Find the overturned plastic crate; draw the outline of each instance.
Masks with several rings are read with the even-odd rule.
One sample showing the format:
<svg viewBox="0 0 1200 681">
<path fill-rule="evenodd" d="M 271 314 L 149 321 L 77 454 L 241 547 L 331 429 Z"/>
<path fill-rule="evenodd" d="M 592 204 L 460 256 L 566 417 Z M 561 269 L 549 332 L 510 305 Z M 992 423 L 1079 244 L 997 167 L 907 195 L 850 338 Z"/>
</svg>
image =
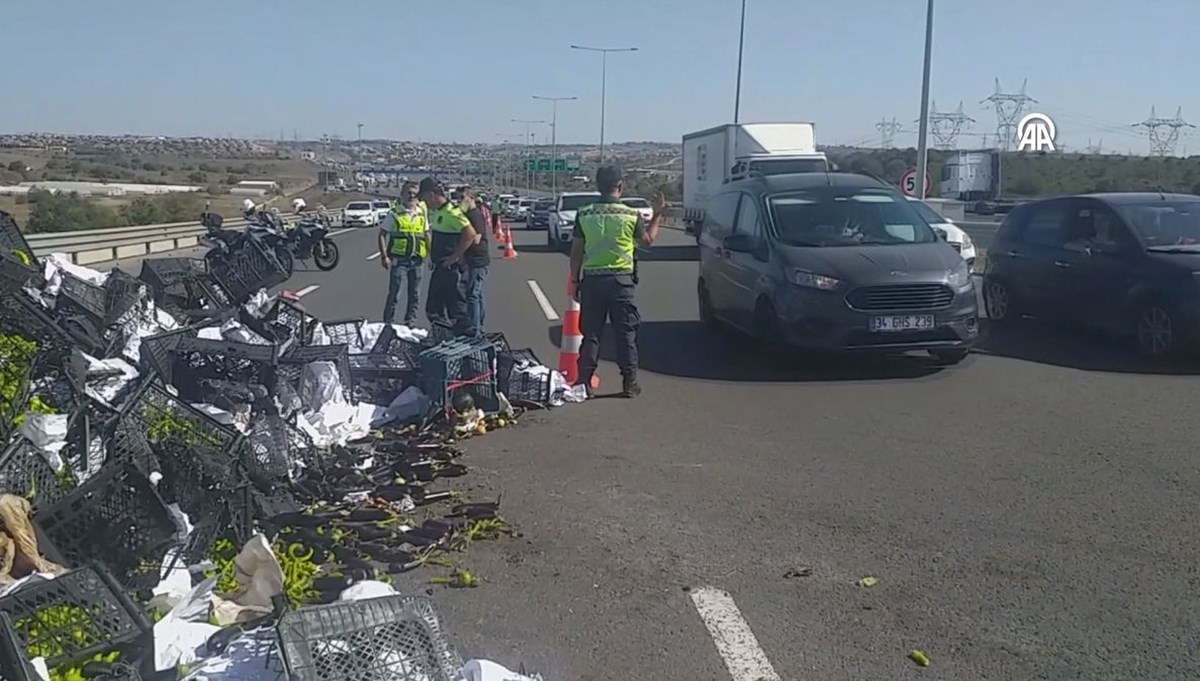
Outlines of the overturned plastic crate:
<svg viewBox="0 0 1200 681">
<path fill-rule="evenodd" d="M 543 365 L 531 349 L 501 350 L 497 352 L 497 389 L 508 399 L 511 404 L 528 407 L 549 407 L 552 397 L 552 372 Z"/>
<path fill-rule="evenodd" d="M 207 401 L 208 393 L 215 390 L 209 386 L 231 383 L 247 386 L 273 387 L 275 380 L 275 372 L 285 347 L 277 344 L 256 344 L 218 339 L 209 339 L 185 335 L 175 341 L 171 350 L 173 361 L 170 375 L 172 383 L 180 389 L 181 394 L 190 399 Z"/>
<path fill-rule="evenodd" d="M 209 272 L 203 260 L 194 258 L 156 258 L 145 260 L 138 278 L 150 286 L 150 293 L 155 303 L 172 314 L 182 316 L 186 313 L 194 314 L 203 311 L 211 311 L 232 307 L 232 302 L 227 292 L 219 286 Z"/>
<path fill-rule="evenodd" d="M 402 358 L 386 355 L 375 356 L 368 354 L 353 354 L 348 356 L 351 381 L 351 397 L 353 401 L 379 405 L 389 405 L 401 391 L 417 382 L 418 368 L 416 361 L 409 361 Z"/>
<path fill-rule="evenodd" d="M 277 626 L 280 654 L 287 674 L 291 681 L 361 681 L 365 679 L 395 681 L 453 681 L 461 664 L 461 660 L 445 636 L 437 611 L 429 598 L 398 595 L 309 607 L 285 613 Z"/>
<path fill-rule="evenodd" d="M 139 348 L 139 366 L 143 373 L 159 375 L 165 383 L 173 383 L 174 350 L 181 339 L 196 337 L 198 330 L 195 326 L 185 326 L 180 328 L 141 338 Z"/>
<path fill-rule="evenodd" d="M 462 338 L 444 342 L 422 352 L 419 358 L 419 379 L 422 390 L 430 399 L 432 408 L 436 410 L 447 410 L 454 406 L 457 400 L 468 395 L 474 406 L 487 412 L 497 410 L 499 406 L 496 389 L 496 347 L 487 338 Z"/>
<path fill-rule="evenodd" d="M 55 310 L 63 314 L 80 313 L 94 317 L 103 326 L 106 308 L 105 291 L 102 287 L 65 271 L 61 271 L 61 285 L 56 299 Z"/>
<path fill-rule="evenodd" d="M 43 278 L 40 272 L 16 258 L 0 251 L 0 295 L 18 291 L 27 286 L 35 286 L 42 284 Z"/>
<path fill-rule="evenodd" d="M 143 302 L 148 299 L 149 289 L 147 284 L 118 268 L 113 268 L 104 282 L 103 288 L 105 310 L 104 317 L 107 325 L 120 324 L 133 320 L 143 309 Z"/>
<path fill-rule="evenodd" d="M 257 317 L 245 312 L 241 318 L 243 323 L 252 330 L 270 342 L 283 342 L 288 341 L 300 345 L 309 345 L 313 343 L 316 330 L 321 323 L 318 319 L 296 304 L 278 297 L 264 316 Z"/>
<path fill-rule="evenodd" d="M 268 289 L 286 282 L 290 274 L 268 246 L 260 239 L 251 237 L 241 240 L 237 248 L 223 258 L 212 262 L 210 269 L 216 280 L 229 295 L 233 304 L 241 304 L 249 300 L 252 295 L 261 289 Z"/>
<path fill-rule="evenodd" d="M 11 256 L 24 264 L 35 268 L 39 268 L 39 261 L 21 232 L 14 217 L 8 212 L 0 211 L 0 247 L 5 255 Z"/>
<path fill-rule="evenodd" d="M 503 333 L 499 332 L 492 332 L 484 334 L 484 337 L 495 346 L 498 352 L 509 351 L 511 347 Z"/>
<path fill-rule="evenodd" d="M 7 613 L 0 612 L 0 681 L 40 681 L 39 677 L 26 656 L 22 646 L 13 629 L 11 619 Z"/>
<path fill-rule="evenodd" d="M 418 363 L 418 357 L 425 348 L 420 342 L 402 337 L 397 333 L 392 325 L 388 324 L 383 326 L 381 332 L 367 354 L 377 358 L 384 357 L 394 358 L 410 366 L 416 367 Z"/>
<path fill-rule="evenodd" d="M 64 662 L 83 660 L 96 654 L 127 646 L 149 645 L 151 625 L 139 607 L 134 604 L 112 577 L 100 565 L 88 565 L 47 580 L 35 581 L 0 599 L 0 612 L 6 613 L 11 620 L 15 637 L 30 658 L 43 657 L 51 669 Z"/>
<path fill-rule="evenodd" d="M 365 319 L 341 319 L 321 322 L 326 338 L 330 344 L 344 344 L 352 348 L 361 348 L 364 343 L 363 332 L 366 323 Z"/>
<path fill-rule="evenodd" d="M 69 479 L 57 473 L 40 451 L 24 438 L 16 437 L 0 455 L 0 493 L 14 494 L 28 499 L 35 510 L 52 506 L 67 496 L 73 487 Z"/>
<path fill-rule="evenodd" d="M 350 397 L 352 375 L 348 345 L 341 344 L 333 345 L 293 346 L 282 355 L 276 370 L 277 381 L 287 381 L 293 390 L 300 393 L 301 381 L 305 367 L 312 363 L 329 363 L 337 373 L 343 395 Z"/>
<path fill-rule="evenodd" d="M 133 465 L 107 465 L 57 503 L 40 511 L 34 521 L 67 565 L 78 565 L 91 561 L 102 563 L 123 587 L 133 590 L 150 588 L 158 584 L 163 558 L 167 550 L 178 544 L 178 531 L 172 515 L 148 478 Z"/>
<path fill-rule="evenodd" d="M 247 483 L 246 477 L 239 464 L 237 448 L 240 434 L 224 426 L 209 416 L 166 391 L 160 384 L 149 382 L 131 399 L 121 416 L 122 421 L 132 421 L 127 427 L 140 429 L 152 448 L 164 477 L 159 486 L 167 499 L 177 503 L 190 515 L 203 512 L 215 500 Z"/>
<path fill-rule="evenodd" d="M 69 332 L 66 326 L 53 318 L 45 308 L 24 291 L 14 291 L 0 296 L 0 331 L 18 334 L 37 343 L 42 354 L 64 360 L 71 350 L 79 344 L 79 339 Z M 93 339 L 84 339 L 88 350 L 93 350 Z"/>
</svg>

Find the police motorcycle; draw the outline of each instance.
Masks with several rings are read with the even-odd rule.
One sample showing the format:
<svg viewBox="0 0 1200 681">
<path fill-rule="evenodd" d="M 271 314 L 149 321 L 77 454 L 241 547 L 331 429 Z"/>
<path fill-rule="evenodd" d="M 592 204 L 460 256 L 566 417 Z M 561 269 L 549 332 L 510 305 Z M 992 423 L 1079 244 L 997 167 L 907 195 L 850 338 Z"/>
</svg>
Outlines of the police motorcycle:
<svg viewBox="0 0 1200 681">
<path fill-rule="evenodd" d="M 296 260 L 306 261 L 311 258 L 318 269 L 322 271 L 330 271 L 338 265 L 340 256 L 337 244 L 329 235 L 331 223 L 327 215 L 320 214 L 316 216 L 300 218 L 293 226 L 283 228 L 290 255 Z"/>
<path fill-rule="evenodd" d="M 218 214 L 208 211 L 208 204 L 201 216 L 201 222 L 206 231 L 199 241 L 210 249 L 203 256 L 209 271 L 216 271 L 221 267 L 228 264 L 229 258 L 241 248 L 252 240 L 261 243 L 265 249 L 274 253 L 283 269 L 290 276 L 293 271 L 294 260 L 280 221 L 277 216 L 250 208 L 244 210 L 243 215 L 248 223 L 245 229 L 240 232 L 223 228 L 223 217 Z"/>
</svg>

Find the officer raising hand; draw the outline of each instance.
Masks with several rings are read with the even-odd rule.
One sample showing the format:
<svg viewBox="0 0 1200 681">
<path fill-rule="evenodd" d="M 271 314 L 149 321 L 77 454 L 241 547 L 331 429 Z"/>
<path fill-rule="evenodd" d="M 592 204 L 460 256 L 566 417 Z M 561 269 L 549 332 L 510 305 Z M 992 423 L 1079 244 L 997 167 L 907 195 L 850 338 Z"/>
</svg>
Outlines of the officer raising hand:
<svg viewBox="0 0 1200 681">
<path fill-rule="evenodd" d="M 635 300 L 635 252 L 638 245 L 649 247 L 656 240 L 666 208 L 665 198 L 660 191 L 655 198 L 652 218 L 647 225 L 637 210 L 622 203 L 623 181 L 620 173 L 614 166 L 604 166 L 597 171 L 596 182 L 601 197 L 596 203 L 580 208 L 577 212 L 570 259 L 571 275 L 580 305 L 580 329 L 583 337 L 578 360 L 578 383 L 591 395 L 590 385 L 598 363 L 601 337 L 606 321 L 611 322 L 617 334 L 617 360 L 623 379 L 622 396 L 630 398 L 639 396 L 637 335 L 640 327 L 640 317 Z"/>
</svg>

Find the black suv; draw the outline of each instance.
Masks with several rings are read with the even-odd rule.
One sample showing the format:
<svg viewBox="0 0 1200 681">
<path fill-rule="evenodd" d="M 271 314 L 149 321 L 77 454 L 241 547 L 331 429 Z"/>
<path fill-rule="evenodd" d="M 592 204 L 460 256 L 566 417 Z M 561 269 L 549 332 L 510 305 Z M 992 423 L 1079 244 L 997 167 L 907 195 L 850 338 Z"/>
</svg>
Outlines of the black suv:
<svg viewBox="0 0 1200 681">
<path fill-rule="evenodd" d="M 983 285 L 984 303 L 988 318 L 995 323 L 1011 323 L 1027 314 L 1069 321 L 1136 339 L 1142 354 L 1165 357 L 1196 342 L 1200 328 L 1200 196 L 1154 193 L 1109 193 L 1071 196 L 1033 202 L 1016 207 L 1003 221 L 987 254 L 987 268 Z"/>
<path fill-rule="evenodd" d="M 957 252 L 937 235 L 906 198 L 888 184 L 870 176 L 848 173 L 802 173 L 748 178 L 726 184 L 709 202 L 699 238 L 700 263 L 698 295 L 701 320 L 710 324 L 726 324 L 770 340 L 820 349 L 889 352 L 926 350 L 945 363 L 963 360 L 978 336 L 976 293 L 968 268 Z"/>
</svg>

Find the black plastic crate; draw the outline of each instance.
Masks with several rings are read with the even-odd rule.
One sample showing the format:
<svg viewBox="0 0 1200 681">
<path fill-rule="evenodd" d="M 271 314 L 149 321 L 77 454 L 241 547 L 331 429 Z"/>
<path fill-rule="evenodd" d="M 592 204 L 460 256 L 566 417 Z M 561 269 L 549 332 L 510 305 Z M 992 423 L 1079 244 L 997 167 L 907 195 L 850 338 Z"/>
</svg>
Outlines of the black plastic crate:
<svg viewBox="0 0 1200 681">
<path fill-rule="evenodd" d="M 155 258 L 143 262 L 143 266 L 138 278 L 150 286 L 150 294 L 155 303 L 172 314 L 181 316 L 185 313 L 205 310 L 213 311 L 231 307 L 232 303 L 227 292 L 219 286 L 209 272 L 203 260 L 192 258 Z"/>
<path fill-rule="evenodd" d="M 509 351 L 511 347 L 503 333 L 497 332 L 485 333 L 483 337 L 493 344 L 497 348 L 497 352 Z"/>
<path fill-rule="evenodd" d="M 156 374 L 166 383 L 173 383 L 173 365 L 174 359 L 173 352 L 180 339 L 195 337 L 198 331 L 196 327 L 186 326 L 158 334 L 141 338 L 139 349 L 139 367 L 145 374 Z"/>
<path fill-rule="evenodd" d="M 286 282 L 290 275 L 273 253 L 261 239 L 248 237 L 241 240 L 235 250 L 223 258 L 212 262 L 210 271 L 221 286 L 229 295 L 232 302 L 241 305 L 260 289 L 268 289 Z"/>
<path fill-rule="evenodd" d="M 0 211 L 0 247 L 5 255 L 10 255 L 25 264 L 40 270 L 40 263 L 36 256 L 21 232 L 13 216 L 5 211 Z"/>
<path fill-rule="evenodd" d="M 17 437 L 0 455 L 0 492 L 17 495 L 29 499 L 33 508 L 38 510 L 56 504 L 68 495 L 73 486 L 63 479 L 32 444 L 23 438 Z"/>
<path fill-rule="evenodd" d="M 294 388 L 297 388 L 305 365 L 315 362 L 328 362 L 333 364 L 338 373 L 344 391 L 348 392 L 351 387 L 351 376 L 350 357 L 347 346 L 343 344 L 331 345 L 297 346 L 290 347 L 281 357 L 277 371 L 278 380 L 287 380 L 292 383 Z"/>
<path fill-rule="evenodd" d="M 0 293 L 7 295 L 8 293 L 17 291 L 27 286 L 43 284 L 42 273 L 14 257 L 0 251 Z"/>
<path fill-rule="evenodd" d="M 0 600 L 0 611 L 10 616 L 16 638 L 29 657 L 44 657 L 50 669 L 64 662 L 85 659 L 123 645 L 147 642 L 153 627 L 138 606 L 133 603 L 108 572 L 98 565 L 89 565 L 60 575 L 53 579 L 31 583 Z"/>
<path fill-rule="evenodd" d="M 131 400 L 121 417 L 134 420 L 161 459 L 165 450 L 187 449 L 212 458 L 229 458 L 239 436 L 237 432 L 221 424 L 208 415 L 173 395 L 156 383 L 148 382 Z"/>
<path fill-rule="evenodd" d="M 7 613 L 0 612 L 0 681 L 41 681 L 25 654 L 23 646 L 13 630 L 11 619 Z"/>
<path fill-rule="evenodd" d="M 55 307 L 56 312 L 71 314 L 75 311 L 95 317 L 102 325 L 105 317 L 106 307 L 105 291 L 102 287 L 63 271 L 61 275 L 61 285 Z"/>
<path fill-rule="evenodd" d="M 148 296 L 148 284 L 117 268 L 113 268 L 109 274 L 103 286 L 105 305 L 105 323 L 111 325 L 131 319 L 136 313 L 140 305 Z"/>
<path fill-rule="evenodd" d="M 461 338 L 441 343 L 422 352 L 419 358 L 419 377 L 422 390 L 431 400 L 431 408 L 442 410 L 450 408 L 458 395 L 469 395 L 476 407 L 485 411 L 495 411 L 499 406 L 496 390 L 496 347 L 486 338 Z"/>
<path fill-rule="evenodd" d="M 418 368 L 415 362 L 411 364 L 406 360 L 389 356 L 373 356 L 366 354 L 355 354 L 349 356 L 351 383 L 351 396 L 353 400 L 379 405 L 387 405 L 401 392 L 407 387 L 417 383 Z"/>
<path fill-rule="evenodd" d="M 398 361 L 391 361 L 387 363 L 392 366 L 399 366 L 398 362 L 414 367 L 418 366 L 418 357 L 425 348 L 421 343 L 401 338 L 390 324 L 384 326 L 379 336 L 367 354 L 375 358 L 388 357 Z"/>
<path fill-rule="evenodd" d="M 92 560 L 103 564 L 121 585 L 132 590 L 154 587 L 158 583 L 163 557 L 168 549 L 178 544 L 178 534 L 174 519 L 149 479 L 132 464 L 107 465 L 53 506 L 41 510 L 33 520 L 67 565 L 79 565 Z"/>
<path fill-rule="evenodd" d="M 363 333 L 365 319 L 346 319 L 340 320 L 322 321 L 322 328 L 330 344 L 345 344 L 353 348 L 361 348 L 364 342 Z"/>
<path fill-rule="evenodd" d="M 138 278 L 150 286 L 153 294 L 165 291 L 170 287 L 182 284 L 191 279 L 207 273 L 204 261 L 198 258 L 186 258 L 172 257 L 170 258 L 155 258 L 144 260 L 141 271 Z"/>
<path fill-rule="evenodd" d="M 38 343 L 40 350 L 48 355 L 55 355 L 64 359 L 72 348 L 76 345 L 76 339 L 37 302 L 23 291 L 14 291 L 0 297 L 0 328 L 13 333 L 17 333 Z"/>
<path fill-rule="evenodd" d="M 203 400 L 206 394 L 203 381 L 227 381 L 250 385 L 273 386 L 276 367 L 279 363 L 281 352 L 287 348 L 276 344 L 255 344 L 224 340 L 202 338 L 185 335 L 176 340 L 170 352 L 173 356 L 171 375 L 172 384 L 178 387 L 183 395 L 190 399 Z"/>
<path fill-rule="evenodd" d="M 316 329 L 320 325 L 320 321 L 296 304 L 278 297 L 262 317 L 256 317 L 243 310 L 241 316 L 242 323 L 256 333 L 271 342 L 290 342 L 301 345 L 312 345 Z"/>
<path fill-rule="evenodd" d="M 552 396 L 552 373 L 547 370 L 544 374 L 534 375 L 521 370 L 524 366 L 543 365 L 531 349 L 501 350 L 497 353 L 497 388 L 513 405 L 544 407 L 549 406 Z"/>
<path fill-rule="evenodd" d="M 308 607 L 284 613 L 277 626 L 279 649 L 286 673 L 291 681 L 453 681 L 462 662 L 447 639 L 438 614 L 432 602 L 428 598 L 400 595 Z"/>
</svg>

